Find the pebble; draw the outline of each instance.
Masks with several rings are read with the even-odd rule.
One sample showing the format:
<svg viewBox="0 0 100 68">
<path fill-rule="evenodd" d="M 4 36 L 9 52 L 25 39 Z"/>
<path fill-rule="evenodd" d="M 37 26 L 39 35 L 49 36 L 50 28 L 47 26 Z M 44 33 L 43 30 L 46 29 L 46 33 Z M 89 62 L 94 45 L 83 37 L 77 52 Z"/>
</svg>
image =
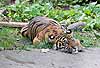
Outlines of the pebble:
<svg viewBox="0 0 100 68">
<path fill-rule="evenodd" d="M 43 53 L 46 53 L 50 51 L 49 49 L 41 49 L 42 54 Z"/>
</svg>

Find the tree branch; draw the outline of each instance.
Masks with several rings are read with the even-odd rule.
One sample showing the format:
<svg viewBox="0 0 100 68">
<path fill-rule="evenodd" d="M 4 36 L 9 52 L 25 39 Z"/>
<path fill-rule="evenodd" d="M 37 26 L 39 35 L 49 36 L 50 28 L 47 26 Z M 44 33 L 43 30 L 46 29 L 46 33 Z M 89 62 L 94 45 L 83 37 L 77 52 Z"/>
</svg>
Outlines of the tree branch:
<svg viewBox="0 0 100 68">
<path fill-rule="evenodd" d="M 28 24 L 29 23 L 21 22 L 0 22 L 0 26 L 4 26 L 13 27 L 22 27 Z"/>
</svg>

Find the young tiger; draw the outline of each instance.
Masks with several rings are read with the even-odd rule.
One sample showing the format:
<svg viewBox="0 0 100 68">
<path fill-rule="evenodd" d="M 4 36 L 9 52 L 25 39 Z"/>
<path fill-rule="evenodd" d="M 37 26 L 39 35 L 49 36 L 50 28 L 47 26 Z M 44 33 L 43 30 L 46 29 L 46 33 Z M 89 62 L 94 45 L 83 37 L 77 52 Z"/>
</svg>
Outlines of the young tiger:
<svg viewBox="0 0 100 68">
<path fill-rule="evenodd" d="M 32 44 L 37 44 L 41 42 L 41 41 L 48 40 L 50 41 L 48 42 L 54 42 L 53 38 L 52 40 L 49 40 L 49 36 L 51 36 L 51 35 L 55 37 L 64 33 L 63 29 L 61 29 L 61 26 L 57 23 L 58 22 L 54 20 L 46 17 L 40 16 L 38 16 L 34 18 L 29 22 L 29 24 L 22 28 L 21 33 L 22 35 L 29 38 L 30 39 L 32 39 L 30 40 L 34 43 Z"/>
<path fill-rule="evenodd" d="M 29 38 L 33 43 L 34 44 L 38 44 L 42 41 L 47 40 L 55 46 L 56 46 L 56 49 L 61 49 L 62 48 L 67 49 L 68 47 L 68 51 L 71 52 L 72 52 L 72 50 L 70 50 L 74 48 L 75 50 L 75 46 L 80 46 L 79 47 L 81 46 L 79 41 L 74 40 L 73 42 L 73 36 L 71 31 L 69 30 L 64 29 L 66 28 L 62 28 L 62 26 L 57 23 L 58 22 L 54 20 L 46 17 L 40 16 L 38 16 L 34 18 L 29 22 L 29 24 L 25 26 L 21 29 L 21 34 L 24 36 Z M 75 45 L 74 44 L 75 42 Z"/>
<path fill-rule="evenodd" d="M 67 49 L 68 53 L 77 53 L 84 50 L 81 49 L 86 48 L 82 46 L 80 42 L 80 40 L 73 38 L 73 33 L 69 28 L 66 33 L 67 33 L 66 37 L 68 42 L 68 48 L 67 46 L 68 51 Z M 74 52 L 74 50 L 75 50 L 75 51 Z"/>
</svg>

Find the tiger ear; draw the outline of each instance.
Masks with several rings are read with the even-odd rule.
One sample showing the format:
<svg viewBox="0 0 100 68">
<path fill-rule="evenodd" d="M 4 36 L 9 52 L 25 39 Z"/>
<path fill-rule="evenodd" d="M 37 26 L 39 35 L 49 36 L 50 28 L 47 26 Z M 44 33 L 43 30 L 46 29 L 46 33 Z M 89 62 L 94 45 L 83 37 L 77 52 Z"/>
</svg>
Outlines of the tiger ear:
<svg viewBox="0 0 100 68">
<path fill-rule="evenodd" d="M 67 29 L 66 32 L 67 34 L 71 34 L 72 32 L 72 30 L 71 29 Z"/>
</svg>

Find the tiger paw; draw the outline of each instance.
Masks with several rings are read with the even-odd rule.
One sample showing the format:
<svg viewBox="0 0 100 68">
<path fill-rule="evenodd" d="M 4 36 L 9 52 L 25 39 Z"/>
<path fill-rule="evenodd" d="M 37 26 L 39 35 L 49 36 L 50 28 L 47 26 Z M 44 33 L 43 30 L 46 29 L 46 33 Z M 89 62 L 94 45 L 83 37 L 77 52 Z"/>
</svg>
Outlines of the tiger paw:
<svg viewBox="0 0 100 68">
<path fill-rule="evenodd" d="M 74 51 L 73 54 L 77 54 L 78 52 L 79 51 Z"/>
<path fill-rule="evenodd" d="M 85 47 L 83 48 L 79 47 L 78 50 L 78 52 L 84 52 Z"/>
<path fill-rule="evenodd" d="M 72 48 L 68 48 L 67 52 L 71 54 L 73 53 L 73 49 Z"/>
</svg>

